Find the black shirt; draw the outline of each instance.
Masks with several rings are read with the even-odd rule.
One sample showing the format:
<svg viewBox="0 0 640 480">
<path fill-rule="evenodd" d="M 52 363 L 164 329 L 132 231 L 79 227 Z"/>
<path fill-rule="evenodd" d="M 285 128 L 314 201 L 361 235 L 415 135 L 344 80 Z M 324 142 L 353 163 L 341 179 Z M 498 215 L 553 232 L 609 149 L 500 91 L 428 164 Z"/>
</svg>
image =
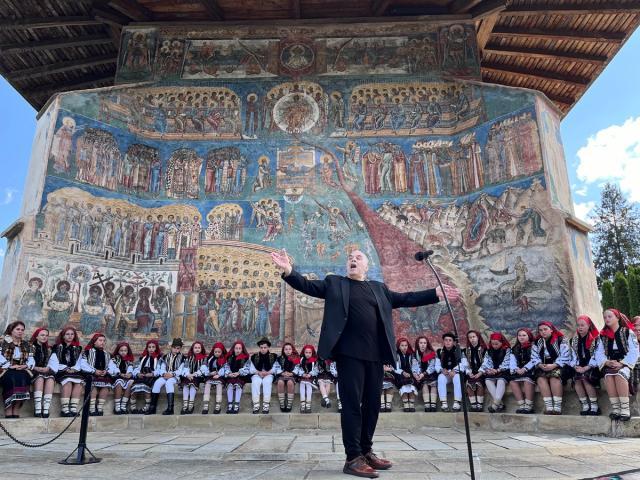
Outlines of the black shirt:
<svg viewBox="0 0 640 480">
<path fill-rule="evenodd" d="M 360 281 L 349 279 L 350 289 L 347 323 L 332 353 L 336 355 L 342 355 L 369 361 L 380 361 L 382 357 L 381 352 L 387 343 L 385 332 L 374 293 L 367 281 Z"/>
</svg>

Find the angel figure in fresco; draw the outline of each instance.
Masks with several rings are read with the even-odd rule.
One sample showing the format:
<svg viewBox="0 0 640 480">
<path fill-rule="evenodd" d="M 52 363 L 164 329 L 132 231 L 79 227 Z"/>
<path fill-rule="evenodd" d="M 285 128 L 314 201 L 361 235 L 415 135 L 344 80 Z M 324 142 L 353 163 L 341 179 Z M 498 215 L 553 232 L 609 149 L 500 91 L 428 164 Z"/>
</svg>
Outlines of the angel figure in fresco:
<svg viewBox="0 0 640 480">
<path fill-rule="evenodd" d="M 51 148 L 50 156 L 53 161 L 53 168 L 58 172 L 69 172 L 69 156 L 71 152 L 72 142 L 73 135 L 75 131 L 76 124 L 73 118 L 69 117 L 64 117 L 62 121 L 62 125 L 54 135 Z"/>
<path fill-rule="evenodd" d="M 339 224 L 340 218 L 348 230 L 352 230 L 349 220 L 345 213 L 340 208 L 333 206 L 324 205 L 320 203 L 316 198 L 314 200 L 318 206 L 328 214 L 329 218 L 328 222 L 329 232 L 329 238 L 336 241 L 338 237 L 341 236 L 339 232 Z"/>
</svg>

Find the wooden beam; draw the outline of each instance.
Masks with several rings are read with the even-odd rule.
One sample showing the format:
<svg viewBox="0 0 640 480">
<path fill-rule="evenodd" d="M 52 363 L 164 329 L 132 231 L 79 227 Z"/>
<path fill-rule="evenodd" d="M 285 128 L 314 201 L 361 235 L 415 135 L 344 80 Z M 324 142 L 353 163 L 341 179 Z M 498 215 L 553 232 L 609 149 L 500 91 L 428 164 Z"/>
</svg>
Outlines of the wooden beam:
<svg viewBox="0 0 640 480">
<path fill-rule="evenodd" d="M 504 10 L 504 14 L 508 16 L 552 15 L 560 15 L 569 16 L 573 15 L 602 14 L 611 14 L 640 13 L 640 1 L 635 1 L 626 3 L 614 2 L 610 1 L 605 3 L 586 2 L 582 2 L 578 4 L 563 4 L 551 9 L 548 5 L 513 5 Z"/>
<path fill-rule="evenodd" d="M 135 0 L 109 0 L 107 5 L 135 21 L 143 22 L 153 20 L 153 13 L 145 7 L 141 5 Z"/>
<path fill-rule="evenodd" d="M 510 56 L 559 60 L 578 62 L 600 65 L 609 59 L 605 56 L 601 56 L 575 52 L 570 52 L 555 50 L 549 50 L 538 48 L 530 48 L 495 45 L 489 45 L 484 47 L 484 51 L 490 53 L 503 56 Z"/>
<path fill-rule="evenodd" d="M 492 35 L 507 37 L 533 37 L 560 40 L 570 40 L 591 42 L 610 43 L 620 44 L 626 38 L 626 33 L 622 32 L 585 31 L 579 30 L 555 29 L 524 28 L 498 27 L 494 28 Z"/>
<path fill-rule="evenodd" d="M 96 20 L 100 21 L 100 22 L 119 29 L 128 24 L 130 21 L 129 19 L 121 15 L 116 12 L 108 10 L 101 8 L 94 8 L 92 12 Z"/>
<path fill-rule="evenodd" d="M 371 11 L 373 16 L 382 16 L 385 12 L 391 3 L 391 0 L 374 0 L 372 3 Z"/>
<path fill-rule="evenodd" d="M 112 84 L 115 77 L 115 72 L 108 75 L 97 75 L 82 77 L 66 84 L 46 84 L 33 89 L 23 91 L 23 95 L 27 97 L 47 98 L 56 93 L 90 88 L 107 83 Z"/>
<path fill-rule="evenodd" d="M 95 57 L 56 63 L 52 64 L 18 70 L 14 70 L 5 75 L 9 80 L 18 81 L 34 77 L 38 77 L 56 73 L 59 73 L 102 65 L 117 64 L 117 58 L 113 55 L 105 55 Z"/>
<path fill-rule="evenodd" d="M 209 15 L 212 19 L 221 21 L 224 20 L 224 13 L 218 4 L 217 0 L 200 0 L 200 2 L 206 10 Z"/>
<path fill-rule="evenodd" d="M 573 97 L 562 96 L 545 91 L 541 89 L 536 90 L 546 95 L 548 98 L 556 103 L 561 104 L 565 106 L 570 107 L 577 101 Z M 485 75 L 483 75 L 483 82 L 492 84 L 509 86 L 519 88 L 524 88 L 513 83 L 509 82 L 502 82 L 502 81 L 498 84 L 496 83 Z"/>
<path fill-rule="evenodd" d="M 503 11 L 506 7 L 506 0 L 486 0 L 479 5 L 473 8 L 470 12 L 474 19 L 482 19 L 494 15 Z"/>
<path fill-rule="evenodd" d="M 300 0 L 290 0 L 290 4 L 291 14 L 292 18 L 296 19 L 300 19 L 301 15 Z"/>
<path fill-rule="evenodd" d="M 485 49 L 485 47 L 489 40 L 496 23 L 499 17 L 499 13 L 496 13 L 481 20 L 479 27 L 477 31 L 477 41 L 478 47 L 481 52 Z"/>
<path fill-rule="evenodd" d="M 563 74 L 558 72 L 535 69 L 525 69 L 497 63 L 485 62 L 481 63 L 481 70 L 486 71 L 514 76 L 518 76 L 538 80 L 559 82 L 576 86 L 580 88 L 584 88 L 590 83 L 590 79 L 581 77 Z"/>
<path fill-rule="evenodd" d="M 93 17 L 85 16 L 50 16 L 52 17 L 36 18 L 26 18 L 6 19 L 0 20 L 0 30 L 29 29 L 50 28 L 54 27 L 75 26 L 82 26 L 97 25 L 101 23 Z"/>
<path fill-rule="evenodd" d="M 110 37 L 102 35 L 93 35 L 74 38 L 69 38 L 46 41 L 39 41 L 24 43 L 0 44 L 0 55 L 16 54 L 34 51 L 39 51 L 75 47 L 81 47 L 95 45 L 107 44 L 112 42 Z"/>
<path fill-rule="evenodd" d="M 467 13 L 473 8 L 479 4 L 484 0 L 454 0 L 451 4 L 449 8 L 450 12 L 458 14 L 459 13 Z"/>
</svg>

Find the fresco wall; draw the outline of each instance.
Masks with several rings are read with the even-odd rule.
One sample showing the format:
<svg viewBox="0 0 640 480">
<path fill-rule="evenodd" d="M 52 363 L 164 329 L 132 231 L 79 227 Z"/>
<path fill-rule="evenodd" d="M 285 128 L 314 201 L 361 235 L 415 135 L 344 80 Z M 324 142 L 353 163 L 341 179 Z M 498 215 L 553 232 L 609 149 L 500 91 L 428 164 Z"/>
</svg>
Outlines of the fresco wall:
<svg viewBox="0 0 640 480">
<path fill-rule="evenodd" d="M 385 281 L 393 290 L 404 291 L 434 286 L 432 274 L 412 257 L 417 250 L 435 249 L 434 261 L 447 282 L 463 290 L 463 300 L 454 306 L 463 333 L 470 328 L 508 332 L 546 320 L 569 329 L 576 313 L 598 314 L 593 270 L 576 252 L 575 241 L 564 220 L 572 213 L 556 114 L 549 102 L 535 92 L 481 84 L 473 24 L 383 24 L 303 27 L 127 28 L 123 33 L 116 87 L 58 95 L 43 115 L 32 161 L 29 199 L 23 210 L 24 230 L 8 242 L 16 257 L 5 265 L 0 293 L 4 320 L 22 319 L 31 329 L 44 324 L 54 330 L 69 322 L 79 327 L 84 337 L 103 330 L 111 340 L 129 339 L 139 346 L 148 338 L 227 341 L 241 338 L 252 344 L 265 334 L 276 341 L 318 342 L 323 302 L 286 289 L 268 254 L 284 247 L 300 271 L 312 278 L 343 272 L 347 253 L 358 247 L 370 257 L 370 277 Z M 395 311 L 396 334 L 438 336 L 452 328 L 451 318 L 440 305 Z"/>
</svg>

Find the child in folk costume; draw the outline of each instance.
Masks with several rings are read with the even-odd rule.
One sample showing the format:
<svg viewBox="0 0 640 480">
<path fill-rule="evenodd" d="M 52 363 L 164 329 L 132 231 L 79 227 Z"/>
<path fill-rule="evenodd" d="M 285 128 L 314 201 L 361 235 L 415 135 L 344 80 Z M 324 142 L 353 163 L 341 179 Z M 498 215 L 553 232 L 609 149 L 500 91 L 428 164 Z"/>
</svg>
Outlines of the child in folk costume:
<svg viewBox="0 0 640 480">
<path fill-rule="evenodd" d="M 280 407 L 281 412 L 290 412 L 293 404 L 295 388 L 295 375 L 294 371 L 296 367 L 300 362 L 300 356 L 292 343 L 287 342 L 282 345 L 281 354 L 276 361 L 280 364 L 281 372 L 278 377 L 277 384 L 277 389 Z"/>
<path fill-rule="evenodd" d="M 342 405 L 339 392 L 339 379 L 338 375 L 337 362 L 333 361 L 332 360 L 330 367 L 330 371 L 335 380 L 335 386 L 337 402 L 337 408 L 339 413 L 342 412 Z"/>
<path fill-rule="evenodd" d="M 139 414 L 148 414 L 155 413 L 159 394 L 152 394 L 152 389 L 156 380 L 160 375 L 161 353 L 158 340 L 148 340 L 137 365 L 133 371 L 134 383 L 131 389 L 132 403 L 133 408 L 130 413 Z M 137 409 L 137 397 L 140 393 L 144 394 L 145 406 L 141 409 Z"/>
<path fill-rule="evenodd" d="M 532 347 L 532 359 L 536 365 L 537 373 L 536 381 L 545 403 L 545 414 L 554 415 L 561 415 L 563 391 L 562 376 L 562 367 L 569 364 L 571 357 L 569 346 L 561 332 L 550 322 L 545 321 L 538 324 L 538 336 Z"/>
<path fill-rule="evenodd" d="M 534 340 L 534 336 L 531 330 L 527 328 L 520 328 L 516 334 L 516 339 L 511 350 L 510 361 L 510 388 L 516 398 L 518 406 L 516 413 L 523 414 L 531 414 L 534 410 L 535 380 L 535 370 L 536 364 L 534 359 L 532 359 L 532 348 Z"/>
<path fill-rule="evenodd" d="M 228 404 L 226 414 L 237 414 L 239 411 L 241 398 L 244 386 L 248 379 L 249 371 L 249 355 L 243 342 L 237 340 L 232 346 L 227 356 L 224 368 L 224 374 L 227 384 L 227 392 Z"/>
<path fill-rule="evenodd" d="M 300 413 L 311 413 L 311 405 L 312 391 L 316 386 L 316 378 L 318 373 L 317 362 L 317 356 L 315 348 L 311 345 L 305 345 L 302 349 L 302 355 L 300 363 L 296 367 L 294 372 L 298 379 L 300 386 Z"/>
<path fill-rule="evenodd" d="M 511 352 L 510 345 L 506 337 L 501 332 L 493 332 L 490 336 L 490 343 L 486 352 L 483 363 L 480 370 L 485 380 L 485 384 L 487 389 L 491 395 L 493 400 L 488 409 L 490 413 L 504 411 L 505 407 L 502 401 L 505 392 L 510 370 L 510 358 Z"/>
<path fill-rule="evenodd" d="M 630 421 L 630 385 L 631 371 L 638 361 L 639 351 L 638 341 L 632 325 L 624 314 L 615 309 L 607 309 L 604 313 L 604 320 L 605 326 L 600 333 L 602 340 L 596 351 L 596 361 L 599 367 L 604 373 L 605 385 L 611 402 L 612 410 L 609 416 L 613 420 Z"/>
<path fill-rule="evenodd" d="M 161 413 L 164 415 L 174 415 L 175 392 L 175 388 L 179 381 L 179 375 L 182 364 L 184 360 L 184 356 L 181 352 L 183 345 L 181 338 L 174 338 L 170 346 L 170 352 L 161 357 L 158 370 L 158 378 L 154 381 L 152 389 L 152 395 L 159 395 L 164 386 L 167 396 L 167 408 Z"/>
<path fill-rule="evenodd" d="M 257 342 L 260 351 L 251 355 L 249 362 L 249 373 L 251 376 L 251 382 L 253 409 L 251 413 L 256 414 L 260 413 L 260 392 L 261 388 L 263 400 L 262 407 L 262 413 L 265 414 L 269 413 L 272 386 L 274 378 L 280 371 L 280 364 L 276 361 L 278 355 L 269 351 L 271 343 L 265 336 Z"/>
<path fill-rule="evenodd" d="M 335 383 L 336 379 L 333 372 L 332 366 L 335 362 L 331 360 L 319 359 L 318 362 L 318 374 L 317 379 L 320 392 L 322 397 L 321 406 L 327 408 L 331 408 L 331 402 L 329 396 L 331 389 L 331 385 Z"/>
<path fill-rule="evenodd" d="M 110 354 L 105 350 L 106 338 L 102 333 L 95 333 L 85 348 L 82 356 L 81 367 L 83 371 L 93 374 L 92 388 L 90 394 L 89 415 L 96 416 L 103 416 L 106 398 L 113 385 L 112 375 L 117 375 L 118 371 L 113 369 L 113 364 L 110 364 Z"/>
<path fill-rule="evenodd" d="M 483 363 L 487 347 L 485 342 L 480 332 L 475 330 L 469 330 L 467 334 L 467 347 L 462 350 L 468 364 L 466 385 L 467 393 L 471 405 L 470 411 L 482 412 L 484 407 L 484 394 L 485 388 L 483 374 L 480 370 Z"/>
<path fill-rule="evenodd" d="M 45 328 L 38 328 L 33 333 L 30 342 L 33 348 L 35 365 L 32 370 L 33 376 L 32 380 L 34 400 L 34 417 L 48 418 L 51 401 L 55 383 L 55 377 L 51 362 L 52 354 L 52 349 L 49 345 L 49 330 Z"/>
<path fill-rule="evenodd" d="M 2 387 L 5 413 L 5 418 L 19 418 L 19 414 L 22 403 L 30 398 L 29 387 L 32 377 L 32 369 L 35 364 L 32 345 L 23 338 L 25 330 L 25 324 L 19 320 L 11 323 L 6 327 L 3 338 L 0 342 L 0 383 Z"/>
<path fill-rule="evenodd" d="M 208 414 L 210 398 L 211 387 L 215 387 L 215 399 L 214 414 L 221 414 L 222 395 L 225 383 L 223 370 L 227 353 L 227 350 L 221 342 L 217 342 L 213 346 L 210 352 L 207 362 L 207 369 L 208 373 L 206 378 L 203 396 L 203 407 L 202 414 Z"/>
<path fill-rule="evenodd" d="M 437 375 L 435 372 L 435 360 L 436 354 L 427 337 L 423 336 L 418 336 L 415 341 L 415 352 L 412 361 L 412 372 L 416 389 L 422 392 L 425 413 L 436 411 L 437 401 Z"/>
<path fill-rule="evenodd" d="M 134 357 L 130 345 L 126 342 L 120 342 L 115 347 L 112 355 L 111 362 L 113 365 L 112 370 L 119 372 L 114 377 L 114 415 L 126 414 L 128 409 L 128 404 L 130 397 L 133 383 Z"/>
<path fill-rule="evenodd" d="M 403 412 L 415 412 L 415 396 L 417 392 L 412 373 L 412 362 L 414 353 L 407 338 L 402 337 L 397 340 L 396 345 L 397 349 L 396 354 L 396 367 L 395 371 L 396 377 L 396 385 L 403 400 Z"/>
<path fill-rule="evenodd" d="M 383 374 L 381 398 L 381 403 L 380 412 L 391 412 L 392 408 L 394 392 L 396 385 L 396 380 L 395 367 L 391 365 L 385 364 L 383 367 Z"/>
<path fill-rule="evenodd" d="M 632 379 L 631 384 L 633 387 L 633 391 L 638 392 L 638 386 L 640 383 L 640 355 L 632 372 Z M 634 327 L 634 332 L 636 333 L 636 337 L 640 339 L 640 316 L 635 316 L 632 320 Z"/>
<path fill-rule="evenodd" d="M 462 390 L 460 376 L 460 371 L 466 370 L 466 358 L 463 357 L 459 358 L 458 349 L 456 345 L 456 338 L 453 333 L 449 332 L 442 335 L 443 343 L 443 347 L 437 351 L 435 369 L 438 374 L 438 394 L 440 398 L 442 412 L 457 412 L 461 410 Z M 454 392 L 454 402 L 450 411 L 447 400 L 447 385 L 453 382 Z"/>
<path fill-rule="evenodd" d="M 596 360 L 595 355 L 599 342 L 599 332 L 589 316 L 583 315 L 578 317 L 577 322 L 577 331 L 575 336 L 570 340 L 571 356 L 570 366 L 574 369 L 573 383 L 574 387 L 582 406 L 580 414 L 584 416 L 591 415 L 600 415 L 601 412 L 597 400 L 597 393 L 596 389 L 600 386 L 601 375 Z"/>
<path fill-rule="evenodd" d="M 71 326 L 66 326 L 60 331 L 55 343 L 51 357 L 51 364 L 55 374 L 56 380 L 61 386 L 60 400 L 61 404 L 61 417 L 72 417 L 76 415 L 78 411 L 78 407 L 85 382 L 81 369 L 82 348 L 79 341 L 79 337 L 75 328 Z"/>
<path fill-rule="evenodd" d="M 181 415 L 188 414 L 192 414 L 194 410 L 195 398 L 197 390 L 208 374 L 207 363 L 207 354 L 203 343 L 199 341 L 194 341 L 187 355 L 184 359 L 180 372 L 181 381 L 180 384 L 183 390 L 183 407 L 181 411 Z"/>
</svg>

